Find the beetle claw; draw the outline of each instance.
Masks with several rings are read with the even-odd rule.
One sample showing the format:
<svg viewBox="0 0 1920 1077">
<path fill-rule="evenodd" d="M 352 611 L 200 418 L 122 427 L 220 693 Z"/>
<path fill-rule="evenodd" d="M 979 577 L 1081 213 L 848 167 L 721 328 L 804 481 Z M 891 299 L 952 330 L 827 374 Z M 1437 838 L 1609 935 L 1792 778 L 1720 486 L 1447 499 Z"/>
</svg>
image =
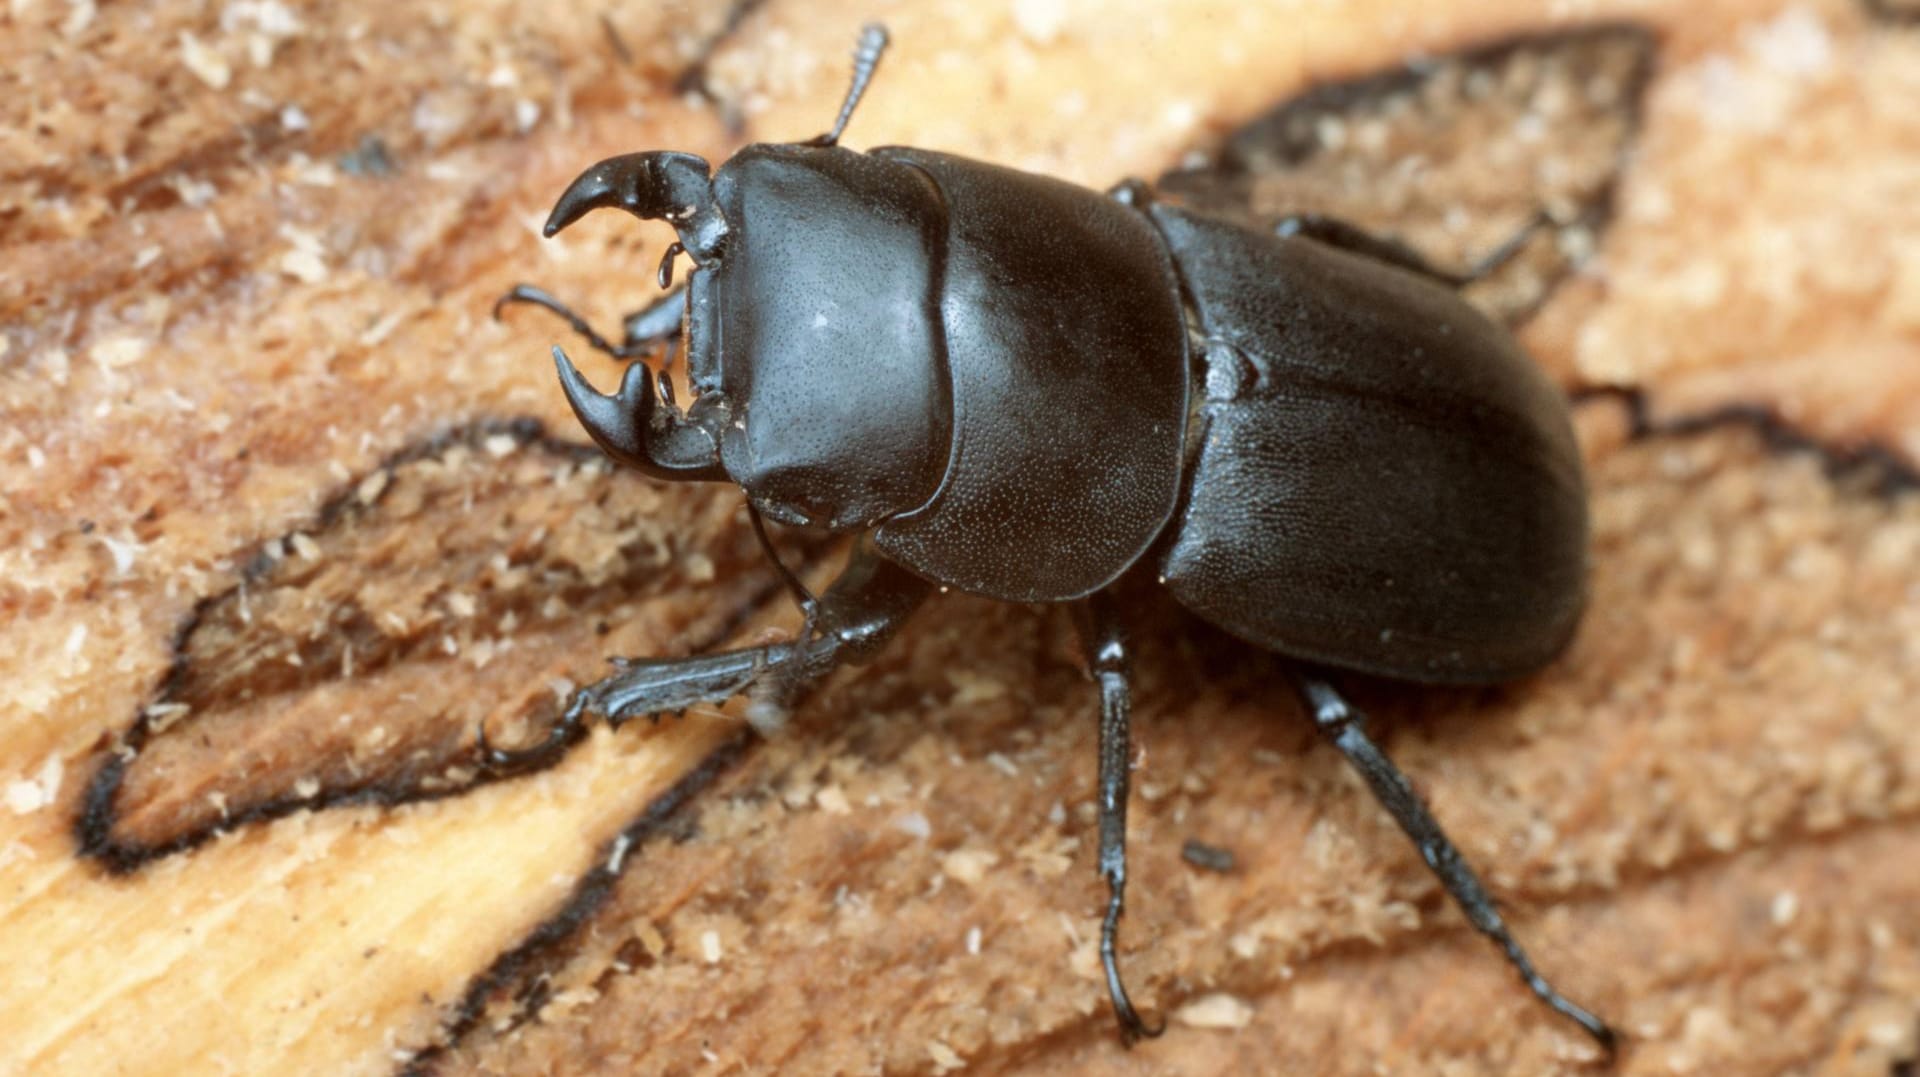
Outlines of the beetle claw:
<svg viewBox="0 0 1920 1077">
<path fill-rule="evenodd" d="M 543 740 L 527 748 L 506 749 L 495 746 L 490 740 L 484 719 L 478 724 L 475 747 L 483 770 L 490 775 L 498 777 L 510 776 L 553 764 L 584 732 L 584 721 L 590 699 L 589 689 L 581 689 L 573 695 L 561 716 Z"/>
<path fill-rule="evenodd" d="M 708 162 L 694 155 L 669 151 L 653 151 L 606 158 L 580 174 L 559 197 L 541 231 L 548 239 L 596 208 L 620 208 L 643 219 L 663 219 L 673 225 L 696 264 L 704 265 L 717 257 L 728 227 L 713 203 Z"/>
<path fill-rule="evenodd" d="M 726 478 L 719 461 L 718 436 L 707 424 L 715 417 L 710 414 L 696 421 L 671 408 L 661 409 L 651 370 L 640 362 L 628 366 L 617 394 L 601 394 L 578 370 L 560 347 L 554 346 L 553 353 L 559 378 L 571 408 L 594 442 L 616 461 L 658 478 L 679 481 L 716 481 Z"/>
<path fill-rule="evenodd" d="M 656 403 L 650 372 L 642 363 L 628 366 L 618 393 L 610 396 L 596 390 L 559 347 L 555 345 L 553 353 L 565 396 L 582 425 L 599 446 L 618 462 L 644 470 L 653 470 L 647 451 L 647 431 Z"/>
</svg>

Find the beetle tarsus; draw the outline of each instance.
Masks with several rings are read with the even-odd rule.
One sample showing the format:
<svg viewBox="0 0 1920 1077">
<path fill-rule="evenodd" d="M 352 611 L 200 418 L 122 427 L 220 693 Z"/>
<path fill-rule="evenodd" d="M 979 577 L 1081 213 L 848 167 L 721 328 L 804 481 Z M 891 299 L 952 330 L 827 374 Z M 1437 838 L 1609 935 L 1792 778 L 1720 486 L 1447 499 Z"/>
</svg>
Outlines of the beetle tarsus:
<svg viewBox="0 0 1920 1077">
<path fill-rule="evenodd" d="M 613 344 L 595 330 L 586 320 L 550 294 L 533 285 L 520 283 L 495 300 L 491 313 L 495 321 L 502 320 L 504 307 L 513 303 L 525 303 L 541 307 L 561 317 L 573 331 L 581 336 L 595 349 L 619 358 L 628 358 L 623 348 Z"/>
<path fill-rule="evenodd" d="M 1457 275 L 1456 287 L 1466 287 L 1500 270 L 1525 249 L 1537 231 L 1551 222 L 1552 218 L 1546 210 L 1540 210 L 1535 213 L 1524 226 L 1462 274 Z"/>
<path fill-rule="evenodd" d="M 1366 780 L 1375 797 L 1413 841 L 1430 868 L 1473 926 L 1499 945 L 1528 988 L 1546 1004 L 1581 1027 L 1611 1060 L 1617 1050 L 1618 1036 L 1612 1028 L 1588 1010 L 1567 999 L 1540 975 L 1507 927 L 1484 886 L 1414 790 L 1406 777 L 1363 731 L 1363 715 L 1353 707 L 1325 680 L 1300 672 L 1295 674 L 1295 685 L 1318 729 Z"/>
<path fill-rule="evenodd" d="M 482 724 L 477 745 L 483 764 L 492 774 L 514 774 L 551 764 L 584 735 L 586 717 L 597 712 L 614 731 L 642 716 L 657 722 L 665 715 L 680 715 L 699 704 L 718 704 L 754 689 L 789 698 L 802 683 L 824 675 L 842 663 L 863 661 L 884 645 L 932 588 L 921 579 L 880 558 L 868 542 L 857 543 L 840 577 L 815 603 L 819 631 L 784 643 L 682 658 L 609 658 L 618 672 L 575 691 L 557 724 L 540 743 L 525 749 L 502 749 L 491 744 Z"/>
<path fill-rule="evenodd" d="M 1166 1026 L 1164 1019 L 1158 1025 L 1150 1026 L 1140 1017 L 1129 996 L 1119 971 L 1116 953 L 1117 926 L 1123 911 L 1124 877 L 1109 877 L 1109 902 L 1102 926 L 1100 953 L 1110 998 L 1119 1027 L 1119 1033 L 1123 1046 L 1130 1047 L 1143 1038 L 1156 1038 L 1164 1033 Z"/>
<path fill-rule="evenodd" d="M 1351 222 L 1318 213 L 1302 213 L 1281 218 L 1272 226 L 1274 234 L 1283 238 L 1299 236 L 1427 277 L 1455 289 L 1467 287 L 1498 271 L 1522 251 L 1536 232 L 1551 219 L 1541 210 L 1503 243 L 1464 271 L 1449 270 L 1436 265 L 1414 248 L 1395 238 L 1377 235 Z"/>
<path fill-rule="evenodd" d="M 484 720 L 479 723 L 476 738 L 476 750 L 484 771 L 495 776 L 510 776 L 551 765 L 564 755 L 567 750 L 584 735 L 589 689 L 583 689 L 573 695 L 560 719 L 539 743 L 523 749 L 503 749 L 491 743 Z"/>
<path fill-rule="evenodd" d="M 1075 605 L 1076 623 L 1089 670 L 1101 691 L 1099 750 L 1099 872 L 1109 885 L 1109 900 L 1101 931 L 1100 955 L 1122 1043 L 1130 1046 L 1142 1037 L 1157 1037 L 1166 1025 L 1148 1026 L 1140 1017 L 1129 996 L 1118 967 L 1117 928 L 1123 912 L 1126 881 L 1126 815 L 1130 784 L 1130 665 L 1127 641 L 1110 597 L 1101 591 Z"/>
</svg>

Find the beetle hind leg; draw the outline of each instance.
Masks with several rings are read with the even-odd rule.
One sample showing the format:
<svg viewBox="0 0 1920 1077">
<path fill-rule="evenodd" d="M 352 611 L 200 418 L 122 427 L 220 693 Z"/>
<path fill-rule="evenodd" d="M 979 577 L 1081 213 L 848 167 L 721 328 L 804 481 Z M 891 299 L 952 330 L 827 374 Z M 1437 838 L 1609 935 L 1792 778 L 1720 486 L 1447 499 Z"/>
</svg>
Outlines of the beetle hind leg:
<svg viewBox="0 0 1920 1077">
<path fill-rule="evenodd" d="M 508 304 L 522 303 L 538 306 L 559 316 L 593 348 L 617 359 L 632 359 L 650 354 L 664 344 L 672 341 L 679 334 L 685 301 L 681 290 L 670 291 L 647 306 L 623 317 L 623 340 L 616 345 L 595 330 L 586 320 L 549 293 L 533 285 L 522 283 L 515 286 L 496 300 L 491 314 L 497 320 Z"/>
<path fill-rule="evenodd" d="M 1473 926 L 1498 944 L 1527 987 L 1552 1009 L 1579 1025 L 1602 1049 L 1610 1060 L 1615 1055 L 1618 1041 L 1613 1029 L 1591 1012 L 1569 1000 L 1536 971 L 1526 953 L 1510 933 L 1488 892 L 1401 772 L 1363 731 L 1363 715 L 1349 704 L 1329 682 L 1302 672 L 1294 673 L 1295 685 L 1319 730 L 1364 778 L 1374 795 L 1417 846 L 1422 857 Z"/>
<path fill-rule="evenodd" d="M 1104 593 L 1097 593 L 1074 608 L 1089 672 L 1101 689 L 1099 749 L 1099 840 L 1098 871 L 1109 887 L 1109 899 L 1101 930 L 1100 953 L 1109 993 L 1123 1044 L 1130 1046 L 1141 1037 L 1158 1037 L 1166 1025 L 1147 1026 L 1132 1003 L 1119 972 L 1116 945 L 1118 923 L 1123 912 L 1126 881 L 1126 813 L 1130 782 L 1130 679 L 1128 646 L 1110 601 Z"/>
<path fill-rule="evenodd" d="M 1498 271 L 1518 255 L 1539 229 L 1549 223 L 1550 218 L 1542 211 L 1536 214 L 1521 228 L 1499 246 L 1463 271 L 1449 270 L 1436 265 L 1419 252 L 1398 239 L 1377 235 L 1345 220 L 1317 213 L 1296 214 L 1282 218 L 1273 225 L 1274 234 L 1282 237 L 1299 236 L 1409 271 L 1456 289 L 1473 284 Z"/>
</svg>

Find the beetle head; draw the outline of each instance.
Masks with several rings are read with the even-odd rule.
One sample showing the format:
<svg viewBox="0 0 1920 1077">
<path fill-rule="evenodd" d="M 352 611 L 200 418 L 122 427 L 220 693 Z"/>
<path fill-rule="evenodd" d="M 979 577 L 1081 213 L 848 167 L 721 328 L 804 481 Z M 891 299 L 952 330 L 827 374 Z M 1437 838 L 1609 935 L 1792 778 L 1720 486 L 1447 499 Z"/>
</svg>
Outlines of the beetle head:
<svg viewBox="0 0 1920 1077">
<path fill-rule="evenodd" d="M 733 404 L 721 388 L 716 355 L 719 313 L 712 304 L 715 274 L 707 271 L 689 279 L 689 369 L 697 396 L 684 413 L 654 385 L 657 375 L 641 362 L 629 367 L 619 390 L 610 396 L 595 389 L 556 346 L 554 354 L 566 398 L 593 440 L 614 459 L 659 478 L 687 481 L 718 481 L 730 476 L 721 461 L 721 445 L 729 428 Z M 558 198 L 542 230 L 549 238 L 597 208 L 620 208 L 644 220 L 665 220 L 676 230 L 680 244 L 699 270 L 718 271 L 729 234 L 728 219 L 720 210 L 710 166 L 702 157 L 676 151 L 650 151 L 606 158 L 581 173 Z M 843 154 L 835 147 L 888 42 L 884 29 L 872 24 L 864 29 L 855 57 L 854 79 L 832 130 L 797 146 Z"/>
<path fill-rule="evenodd" d="M 610 396 L 595 389 L 556 346 L 554 355 L 567 400 L 590 435 L 612 458 L 659 478 L 686 481 L 714 481 L 726 478 L 719 462 L 719 438 L 726 419 L 726 400 L 718 393 L 700 396 L 687 413 L 660 399 L 654 388 L 654 375 L 644 363 L 630 365 L 619 391 Z M 557 201 L 542 231 L 549 238 L 596 208 L 620 208 L 644 220 L 663 219 L 676 228 L 681 244 L 700 269 L 716 267 L 728 228 L 713 199 L 708 162 L 699 157 L 681 152 L 657 151 L 616 156 L 599 162 L 578 176 Z"/>
<path fill-rule="evenodd" d="M 718 257 L 728 230 L 726 222 L 714 204 L 708 163 L 696 155 L 671 151 L 654 151 L 610 157 L 592 166 L 577 177 L 556 202 L 542 231 L 549 238 L 596 208 L 621 208 L 644 220 L 663 219 L 674 227 L 683 246 L 698 265 L 707 265 Z"/>
</svg>

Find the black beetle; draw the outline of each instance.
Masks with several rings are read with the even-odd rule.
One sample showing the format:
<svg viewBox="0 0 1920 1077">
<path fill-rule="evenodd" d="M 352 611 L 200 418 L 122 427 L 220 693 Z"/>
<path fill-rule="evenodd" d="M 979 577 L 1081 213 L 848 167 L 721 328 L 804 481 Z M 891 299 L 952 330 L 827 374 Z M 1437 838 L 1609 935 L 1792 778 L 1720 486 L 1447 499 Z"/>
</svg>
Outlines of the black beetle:
<svg viewBox="0 0 1920 1077">
<path fill-rule="evenodd" d="M 1124 893 L 1129 754 L 1129 649 L 1108 588 L 1129 570 L 1151 570 L 1183 606 L 1241 638 L 1284 656 L 1307 711 L 1410 837 L 1472 924 L 1499 944 L 1531 990 L 1613 1052 L 1614 1032 L 1537 975 L 1476 876 L 1319 666 L 1423 683 L 1494 684 L 1537 671 L 1565 648 L 1583 607 L 1588 525 L 1583 475 L 1564 397 L 1502 330 L 1459 298 L 1454 287 L 1498 264 L 1516 243 L 1464 277 L 1439 272 L 1405 247 L 1326 217 L 1291 217 L 1262 233 L 1159 202 L 1132 180 L 1103 195 L 1062 181 L 905 146 L 858 153 L 837 145 L 888 40 L 872 25 L 861 35 L 852 84 L 831 132 L 801 143 L 747 145 L 711 175 L 706 160 L 667 150 L 616 156 L 588 168 L 559 198 L 543 230 L 548 237 L 602 206 L 669 222 L 679 235 L 657 274 L 664 289 L 680 252 L 694 263 L 684 289 L 627 318 L 623 343 L 613 346 L 547 293 L 523 284 L 502 298 L 551 308 L 598 348 L 622 359 L 651 354 L 681 333 L 694 399 L 681 411 L 664 376 L 634 363 L 614 396 L 599 394 L 555 347 L 565 395 L 593 439 L 613 458 L 663 480 L 737 482 L 764 543 L 761 518 L 859 535 L 843 574 L 817 600 L 781 566 L 806 615 L 794 641 L 680 660 L 617 660 L 621 672 L 578 691 L 544 742 L 515 752 L 480 743 L 489 766 L 505 772 L 547 761 L 577 738 L 590 711 L 615 724 L 746 693 L 779 707 L 801 682 L 874 654 L 931 592 L 957 589 L 1008 601 L 1071 604 L 1101 701 L 1098 870 L 1110 887 L 1100 951 L 1123 1041 L 1151 1034 L 1125 993 L 1114 952 Z"/>
</svg>

